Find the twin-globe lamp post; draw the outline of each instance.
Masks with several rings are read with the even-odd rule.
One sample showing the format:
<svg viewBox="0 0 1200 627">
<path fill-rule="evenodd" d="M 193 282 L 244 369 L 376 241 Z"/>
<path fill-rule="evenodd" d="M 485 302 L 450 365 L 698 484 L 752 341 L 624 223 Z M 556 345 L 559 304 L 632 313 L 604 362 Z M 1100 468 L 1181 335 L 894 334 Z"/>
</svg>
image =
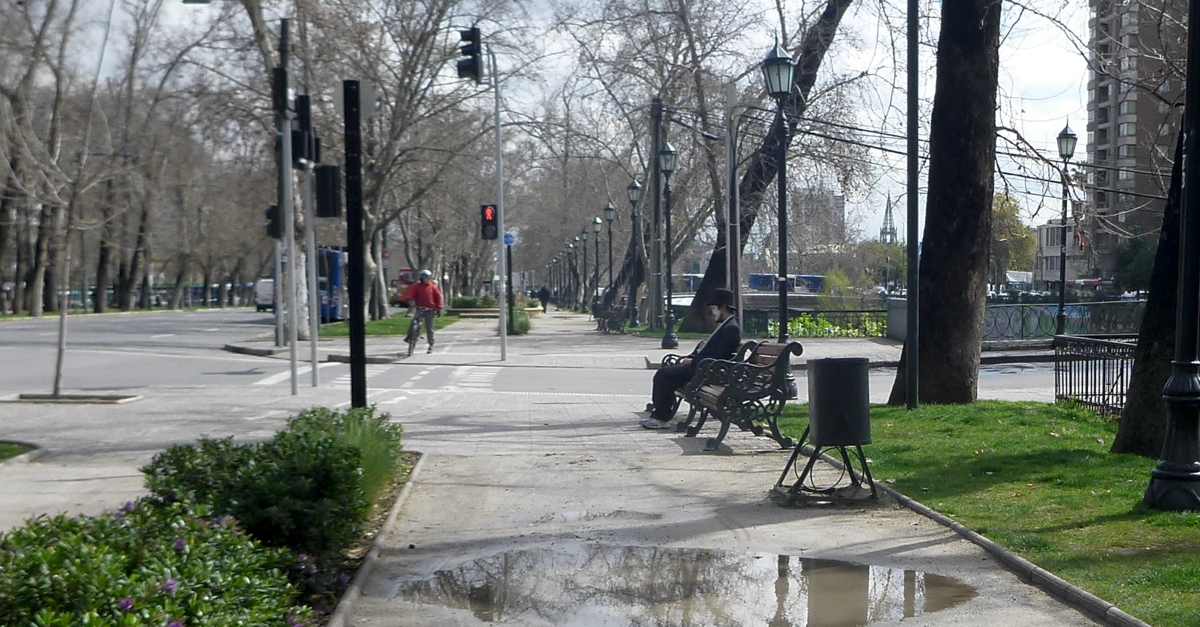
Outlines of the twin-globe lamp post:
<svg viewBox="0 0 1200 627">
<path fill-rule="evenodd" d="M 678 347 L 678 340 L 675 330 L 675 322 L 672 309 L 673 283 L 672 265 L 673 249 L 671 222 L 671 201 L 672 193 L 670 183 L 670 178 L 675 168 L 677 159 L 677 152 L 669 143 L 664 142 L 658 153 L 659 167 L 664 177 L 663 199 L 664 198 L 666 263 L 666 307 L 664 315 L 664 325 L 665 329 L 660 348 L 667 349 L 674 349 Z"/>
<path fill-rule="evenodd" d="M 1075 148 L 1077 140 L 1077 136 L 1067 124 L 1057 137 L 1057 146 L 1064 165 L 1062 175 L 1062 219 L 1060 235 L 1060 278 L 1059 305 L 1057 315 L 1057 328 L 1056 333 L 1060 335 L 1065 333 L 1066 318 L 1065 305 L 1067 250 L 1067 219 L 1069 175 L 1067 169 Z"/>
<path fill-rule="evenodd" d="M 779 252 L 778 284 L 779 288 L 779 334 L 778 341 L 782 344 L 787 342 L 789 316 L 788 312 L 787 245 L 786 168 L 786 157 L 789 140 L 790 127 L 784 112 L 785 101 L 791 97 L 795 71 L 795 66 L 789 54 L 777 43 L 761 64 L 768 93 L 777 101 L 776 125 L 779 130 L 777 139 L 776 168 L 778 208 Z"/>
<path fill-rule="evenodd" d="M 644 188 L 639 184 L 637 180 L 632 180 L 627 189 L 627 196 L 631 205 L 631 231 L 632 237 L 636 242 L 640 236 L 639 224 L 637 214 L 637 206 L 644 194 Z M 631 276 L 629 283 L 629 289 L 628 300 L 630 327 L 637 326 L 638 317 L 637 312 L 637 295 L 633 289 L 634 283 Z"/>
</svg>

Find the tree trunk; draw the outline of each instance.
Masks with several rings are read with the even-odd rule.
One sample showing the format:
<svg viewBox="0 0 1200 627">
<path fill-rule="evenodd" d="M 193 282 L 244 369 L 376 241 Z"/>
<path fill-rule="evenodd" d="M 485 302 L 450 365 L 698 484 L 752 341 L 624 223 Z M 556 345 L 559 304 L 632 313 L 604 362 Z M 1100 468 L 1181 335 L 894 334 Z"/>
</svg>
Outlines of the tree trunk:
<svg viewBox="0 0 1200 627">
<path fill-rule="evenodd" d="M 108 306 L 107 292 L 109 288 L 109 280 L 114 253 L 113 241 L 116 235 L 116 225 L 113 219 L 114 182 L 110 177 L 106 182 L 105 196 L 103 203 L 103 211 L 104 227 L 101 232 L 98 259 L 96 269 L 96 283 L 93 309 L 95 313 L 104 313 Z"/>
<path fill-rule="evenodd" d="M 49 264 L 50 250 L 50 241 L 54 230 L 53 219 L 54 213 L 52 207 L 46 203 L 42 203 L 37 233 L 30 283 L 27 295 L 29 302 L 29 312 L 31 317 L 40 317 L 44 309 L 43 293 L 46 285 L 46 271 Z"/>
<path fill-rule="evenodd" d="M 1171 365 L 1175 351 L 1177 292 L 1179 265 L 1179 229 L 1181 217 L 1182 145 L 1183 133 L 1177 139 L 1170 187 L 1165 205 L 1163 222 L 1150 281 L 1150 288 L 1140 327 L 1131 376 L 1118 430 L 1111 449 L 1115 453 L 1132 453 L 1157 458 L 1165 441 L 1168 411 L 1162 399 L 1164 387 L 1171 374 Z"/>
<path fill-rule="evenodd" d="M 27 294 L 31 277 L 29 269 L 30 247 L 29 243 L 28 206 L 21 211 L 21 222 L 16 230 L 17 240 L 15 244 L 17 256 L 14 277 L 14 296 L 13 313 L 19 313 L 28 310 Z"/>
<path fill-rule="evenodd" d="M 185 289 L 185 279 L 188 272 L 188 265 L 186 259 L 181 256 L 178 265 L 178 270 L 174 284 L 168 307 L 173 310 L 179 310 L 183 299 L 183 293 Z"/>
<path fill-rule="evenodd" d="M 922 304 L 919 321 L 919 401 L 936 403 L 970 403 L 976 400 L 989 253 L 996 135 L 995 118 L 998 71 L 1000 4 L 987 0 L 962 0 L 943 4 L 937 59 L 937 77 L 931 121 L 927 206 L 919 273 L 919 300 Z M 905 349 L 888 404 L 906 404 Z"/>
<path fill-rule="evenodd" d="M 9 243 L 12 238 L 13 226 L 16 222 L 16 207 L 18 203 L 20 192 L 17 182 L 21 167 L 21 153 L 17 151 L 10 151 L 11 156 L 10 165 L 10 174 L 5 180 L 5 186 L 0 192 L 0 263 L 5 259 Z M 5 313 L 11 303 L 0 303 L 0 314 Z M 4 275 L 0 270 L 0 291 L 3 291 Z M 19 278 L 19 274 L 13 278 L 14 288 Z"/>
<path fill-rule="evenodd" d="M 119 303 L 122 311 L 132 310 L 135 304 L 136 286 L 141 277 L 145 263 L 149 236 L 149 207 L 144 205 L 139 219 L 138 230 L 135 246 L 128 265 L 122 264 L 123 270 L 127 267 L 127 271 L 122 272 L 119 287 L 120 299 Z"/>
<path fill-rule="evenodd" d="M 821 15 L 804 35 L 794 80 L 795 94 L 789 110 L 793 117 L 803 115 L 818 71 L 844 14 L 853 0 L 828 0 Z M 786 155 L 787 146 L 778 146 L 779 129 L 773 127 L 751 157 L 746 173 L 739 182 L 740 235 L 739 256 L 748 241 L 760 207 L 764 193 L 774 181 L 776 172 L 775 160 Z M 687 330 L 707 328 L 703 306 L 715 290 L 726 285 L 726 229 L 719 229 L 716 242 L 706 270 L 684 319 L 682 329 Z M 728 202 L 719 202 L 716 211 L 723 212 L 727 210 Z M 789 139 L 797 136 L 795 132 L 790 132 Z M 790 122 L 792 131 L 796 128 L 795 122 Z"/>
</svg>

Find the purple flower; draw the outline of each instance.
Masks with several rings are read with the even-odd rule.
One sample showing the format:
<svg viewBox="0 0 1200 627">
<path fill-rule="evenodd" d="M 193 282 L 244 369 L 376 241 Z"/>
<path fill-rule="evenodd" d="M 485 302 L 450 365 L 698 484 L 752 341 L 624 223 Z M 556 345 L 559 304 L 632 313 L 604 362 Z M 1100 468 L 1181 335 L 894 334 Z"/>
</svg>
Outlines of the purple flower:
<svg viewBox="0 0 1200 627">
<path fill-rule="evenodd" d="M 349 583 L 351 579 L 349 575 L 345 573 L 341 573 L 343 574 L 340 574 L 339 579 L 342 584 L 347 584 Z"/>
<path fill-rule="evenodd" d="M 123 506 L 123 510 L 127 512 L 132 512 L 135 508 L 135 504 L 131 501 L 127 501 Z"/>
<path fill-rule="evenodd" d="M 321 585 L 318 584 L 313 587 L 313 592 L 316 594 L 322 594 L 325 592 L 325 588 Z"/>
<path fill-rule="evenodd" d="M 172 578 L 169 578 L 163 583 L 162 588 L 167 594 L 174 594 L 178 587 L 178 581 Z"/>
<path fill-rule="evenodd" d="M 174 541 L 173 546 L 174 550 L 178 551 L 182 551 L 187 548 L 187 543 L 185 539 L 181 538 L 178 538 Z"/>
<path fill-rule="evenodd" d="M 307 561 L 309 557 L 305 554 L 299 554 L 298 559 L 299 562 L 303 563 Z"/>
<path fill-rule="evenodd" d="M 121 600 L 118 605 L 118 609 L 122 612 L 128 612 L 132 611 L 134 605 L 133 598 L 127 597 Z"/>
<path fill-rule="evenodd" d="M 168 627 L 184 627 L 183 623 L 177 620 L 173 620 L 168 623 Z"/>
</svg>

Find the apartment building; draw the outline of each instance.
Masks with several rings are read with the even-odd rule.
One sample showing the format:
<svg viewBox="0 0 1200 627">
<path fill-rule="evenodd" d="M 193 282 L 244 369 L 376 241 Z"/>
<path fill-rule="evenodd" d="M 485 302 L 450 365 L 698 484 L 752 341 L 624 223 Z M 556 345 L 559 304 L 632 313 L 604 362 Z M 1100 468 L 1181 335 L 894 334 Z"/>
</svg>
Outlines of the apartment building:
<svg viewBox="0 0 1200 627">
<path fill-rule="evenodd" d="M 1150 246 L 1156 246 L 1182 112 L 1182 71 L 1185 41 L 1182 20 L 1186 15 L 1186 4 L 1181 0 L 1090 0 L 1090 73 L 1088 82 L 1087 165 L 1083 167 L 1087 200 L 1068 219 L 1070 229 L 1078 228 L 1079 238 L 1069 232 L 1068 249 L 1074 246 L 1084 258 L 1076 262 L 1069 261 L 1068 274 L 1078 265 L 1078 278 L 1112 279 L 1114 275 L 1116 249 L 1133 238 L 1144 238 Z M 1044 226 L 1061 225 L 1060 219 Z M 1039 245 L 1039 263 L 1044 259 Z M 1039 226 L 1039 244 L 1043 235 Z"/>
</svg>

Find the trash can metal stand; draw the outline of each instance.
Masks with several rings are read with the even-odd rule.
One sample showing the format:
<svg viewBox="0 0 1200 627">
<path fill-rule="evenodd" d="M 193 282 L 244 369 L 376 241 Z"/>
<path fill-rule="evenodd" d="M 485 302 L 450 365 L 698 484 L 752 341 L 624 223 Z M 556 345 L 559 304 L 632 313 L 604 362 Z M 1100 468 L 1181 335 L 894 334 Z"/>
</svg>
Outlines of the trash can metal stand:
<svg viewBox="0 0 1200 627">
<path fill-rule="evenodd" d="M 808 360 L 809 424 L 796 446 L 775 486 L 775 490 L 791 498 L 799 496 L 802 491 L 833 494 L 835 487 L 820 489 L 805 488 L 804 484 L 823 448 L 837 448 L 854 487 L 863 487 L 854 471 L 847 448 L 853 446 L 874 500 L 879 498 L 861 445 L 871 443 L 869 395 L 869 360 L 865 358 L 829 358 Z M 796 465 L 796 460 L 807 440 L 813 448 L 810 458 L 794 484 L 786 487 L 783 482 Z"/>
</svg>

